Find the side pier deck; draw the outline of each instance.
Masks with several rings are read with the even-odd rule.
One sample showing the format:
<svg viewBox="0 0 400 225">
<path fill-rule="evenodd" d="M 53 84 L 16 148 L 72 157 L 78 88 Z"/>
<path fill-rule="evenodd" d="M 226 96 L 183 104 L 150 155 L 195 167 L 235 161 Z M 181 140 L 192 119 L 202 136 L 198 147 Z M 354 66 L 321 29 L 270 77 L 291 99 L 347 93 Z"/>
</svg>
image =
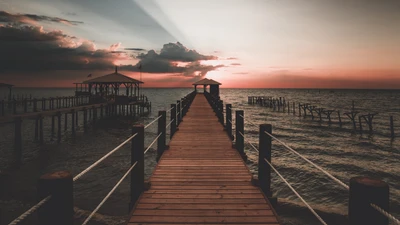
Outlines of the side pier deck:
<svg viewBox="0 0 400 225">
<path fill-rule="evenodd" d="M 251 180 L 252 176 L 240 155 L 232 146 L 231 142 L 208 102 L 203 94 L 197 94 L 186 116 L 169 144 L 169 149 L 164 152 L 150 180 L 151 188 L 143 193 L 133 210 L 128 225 L 151 224 L 279 224 L 276 214 L 268 201 L 259 188 L 252 185 Z"/>
</svg>

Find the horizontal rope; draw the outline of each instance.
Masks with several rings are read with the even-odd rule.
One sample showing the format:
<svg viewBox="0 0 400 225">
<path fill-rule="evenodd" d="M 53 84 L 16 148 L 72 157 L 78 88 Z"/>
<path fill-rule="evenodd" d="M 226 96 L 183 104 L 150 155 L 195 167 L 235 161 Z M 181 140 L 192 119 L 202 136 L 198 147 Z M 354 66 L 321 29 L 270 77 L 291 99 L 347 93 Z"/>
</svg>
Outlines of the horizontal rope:
<svg viewBox="0 0 400 225">
<path fill-rule="evenodd" d="M 228 120 L 232 125 L 232 121 L 228 119 Z"/>
<path fill-rule="evenodd" d="M 327 224 L 313 209 L 301 196 L 289 183 L 275 168 L 269 161 L 264 158 L 264 160 L 275 172 L 286 184 L 292 191 L 306 206 L 314 215 L 322 224 L 327 225 Z"/>
<path fill-rule="evenodd" d="M 246 119 L 245 119 L 243 115 L 238 115 L 241 117 L 247 122 L 254 126 L 258 127 L 259 126 L 255 124 L 250 121 L 249 121 Z"/>
<path fill-rule="evenodd" d="M 163 133 L 161 132 L 153 141 L 144 152 L 145 155 L 147 152 L 151 147 L 158 139 L 161 135 Z"/>
<path fill-rule="evenodd" d="M 137 162 L 137 160 L 128 170 L 124 175 L 117 183 L 112 189 L 100 203 L 95 209 L 87 218 L 83 223 L 82 225 L 86 225 L 94 215 L 103 205 L 111 195 L 122 182 L 135 166 L 136 166 Z"/>
<path fill-rule="evenodd" d="M 170 123 L 165 127 L 167 128 L 176 120 L 174 119 L 170 121 Z"/>
<path fill-rule="evenodd" d="M 25 212 L 15 219 L 10 223 L 8 224 L 11 225 L 16 225 L 21 222 L 27 217 L 33 213 L 43 205 L 51 199 L 51 196 L 47 196 L 47 197 L 43 199 L 35 205 L 33 206 Z"/>
<path fill-rule="evenodd" d="M 147 128 L 155 122 L 163 116 L 161 115 L 156 118 L 151 122 L 144 127 L 145 130 Z"/>
<path fill-rule="evenodd" d="M 128 142 L 132 140 L 135 136 L 136 138 L 137 133 L 136 133 L 130 137 L 118 146 L 105 155 L 90 166 L 74 177 L 73 180 L 74 181 L 78 180 L 81 177 L 92 169 L 104 160 L 109 156 L 118 150 Z"/>
<path fill-rule="evenodd" d="M 174 107 L 176 106 L 170 108 L 170 109 L 165 112 L 169 112 L 174 108 L 176 108 Z"/>
<path fill-rule="evenodd" d="M 349 190 L 349 186 L 344 183 L 335 177 L 325 170 L 308 159 L 296 151 L 280 140 L 272 135 L 265 131 L 263 132 L 272 138 L 277 141 L 281 144 L 286 148 L 303 159 L 304 160 L 315 167 L 316 168 L 322 172 L 330 178 L 339 184 L 346 189 Z"/>
<path fill-rule="evenodd" d="M 372 203 L 369 205 L 386 217 L 397 225 L 400 225 L 400 221 L 392 215 L 383 209 L 376 205 Z"/>
</svg>

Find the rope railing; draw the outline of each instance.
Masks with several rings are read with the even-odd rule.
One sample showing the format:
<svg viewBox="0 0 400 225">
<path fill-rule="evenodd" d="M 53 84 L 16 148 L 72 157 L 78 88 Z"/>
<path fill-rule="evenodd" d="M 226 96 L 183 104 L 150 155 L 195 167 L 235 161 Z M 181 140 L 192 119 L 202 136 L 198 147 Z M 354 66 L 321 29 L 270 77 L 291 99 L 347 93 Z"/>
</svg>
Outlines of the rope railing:
<svg viewBox="0 0 400 225">
<path fill-rule="evenodd" d="M 165 127 L 168 128 L 175 120 L 176 119 L 172 119 L 168 125 Z"/>
<path fill-rule="evenodd" d="M 132 140 L 137 134 L 137 133 L 131 136 L 123 142 L 118 146 L 109 152 L 105 155 L 90 166 L 88 167 L 80 173 L 73 178 L 73 181 L 75 181 L 77 180 L 91 170 L 100 163 L 112 154 L 118 150 L 122 147 L 128 142 Z"/>
<path fill-rule="evenodd" d="M 400 225 L 400 221 L 392 215 L 383 209 L 376 205 L 372 203 L 370 203 L 371 207 L 378 211 L 379 212 L 390 220 L 397 225 Z"/>
<path fill-rule="evenodd" d="M 264 133 L 271 137 L 271 138 L 279 143 L 285 147 L 285 148 L 301 158 L 322 172 L 338 184 L 347 190 L 351 189 L 350 188 L 349 186 L 337 178 L 321 167 L 317 165 L 305 157 L 282 141 L 271 134 L 267 132 L 264 131 Z M 370 206 L 387 218 L 395 224 L 400 225 L 400 221 L 395 217 L 380 207 L 373 203 L 370 203 Z M 244 139 L 253 149 L 258 152 L 258 149 L 251 143 L 245 139 Z M 248 123 L 254 126 L 259 126 L 247 120 L 241 115 L 238 115 L 241 117 Z M 244 138 L 244 134 L 240 132 L 238 133 Z M 270 168 L 272 168 L 276 171 L 273 167 Z"/>
<path fill-rule="evenodd" d="M 346 189 L 349 190 L 349 186 L 338 179 L 325 170 L 308 159 L 296 151 L 285 143 L 280 140 L 271 134 L 268 134 L 270 133 L 264 131 L 264 133 L 271 137 L 271 138 L 275 140 L 281 144 L 286 148 L 307 162 L 312 165 L 333 180 Z"/>
<path fill-rule="evenodd" d="M 171 111 L 174 107 L 172 107 L 166 111 L 167 113 Z"/>
<path fill-rule="evenodd" d="M 144 152 L 144 154 L 146 154 L 154 143 L 155 143 L 162 134 L 161 132 L 153 141 L 147 148 Z"/>
<path fill-rule="evenodd" d="M 120 149 L 126 144 L 138 135 L 138 132 L 129 137 L 123 142 L 112 150 L 99 159 L 88 167 L 72 178 L 73 182 L 78 180 L 87 173 L 102 162 L 111 155 Z M 21 222 L 27 217 L 33 213 L 50 200 L 52 196 L 50 194 L 28 210 L 12 221 L 9 225 L 16 225 Z M 126 173 L 116 185 L 103 200 L 98 206 L 90 215 L 84 223 L 85 225 L 99 209 L 126 177 L 131 171 L 137 163 L 136 161 L 129 169 Z M 145 155 L 149 150 L 160 137 L 165 132 L 161 132 L 153 141 L 144 152 Z M 194 97 L 193 98 L 193 92 L 187 95 L 191 97 L 185 100 L 189 101 L 183 106 L 181 110 L 189 106 Z M 150 126 L 161 118 L 163 117 L 160 115 L 144 127 L 144 130 Z M 176 105 L 170 108 L 165 112 L 169 112 L 175 108 L 176 108 Z M 166 128 L 170 126 L 176 120 L 172 119 L 170 123 L 166 127 Z M 177 112 L 176 116 L 183 114 L 184 116 L 185 112 Z"/>
<path fill-rule="evenodd" d="M 159 116 L 152 121 L 144 127 L 144 129 L 148 128 L 148 127 L 157 121 L 159 120 L 157 119 L 159 119 L 163 116 L 161 115 Z"/>
<path fill-rule="evenodd" d="M 16 225 L 21 222 L 27 217 L 31 214 L 35 212 L 37 210 L 47 202 L 51 199 L 51 196 L 47 196 L 47 197 L 43 199 L 39 202 L 33 206 L 25 212 L 8 224 L 11 225 Z"/>
<path fill-rule="evenodd" d="M 111 190 L 103 199 L 99 204 L 93 211 L 86 219 L 82 224 L 82 225 L 86 225 L 95 214 L 104 204 L 113 193 L 118 187 L 126 177 L 132 170 L 136 165 L 137 164 L 137 160 L 127 171 L 123 176 L 116 184 Z"/>
<path fill-rule="evenodd" d="M 290 184 L 276 169 L 269 161 L 264 158 L 264 160 L 275 172 L 286 184 L 292 191 L 306 206 L 314 215 L 322 224 L 327 225 L 327 224 L 314 210 L 301 196 Z"/>
</svg>

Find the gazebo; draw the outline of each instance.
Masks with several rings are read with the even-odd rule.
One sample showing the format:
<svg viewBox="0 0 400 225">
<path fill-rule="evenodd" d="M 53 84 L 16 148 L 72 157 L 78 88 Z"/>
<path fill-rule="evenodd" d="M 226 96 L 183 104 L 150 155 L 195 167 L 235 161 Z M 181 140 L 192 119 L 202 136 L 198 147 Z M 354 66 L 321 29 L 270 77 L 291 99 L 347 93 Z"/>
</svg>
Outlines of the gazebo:
<svg viewBox="0 0 400 225">
<path fill-rule="evenodd" d="M 205 92 L 206 90 L 206 88 L 209 84 L 210 88 L 210 94 L 215 96 L 219 96 L 219 85 L 221 85 L 222 84 L 214 80 L 205 78 L 203 79 L 198 81 L 194 83 L 193 83 L 196 93 L 197 91 L 197 86 L 199 85 L 203 85 L 204 89 Z"/>
<path fill-rule="evenodd" d="M 12 87 L 15 85 L 3 83 L 0 83 L 0 88 L 4 88 L 3 87 L 10 89 L 9 90 L 8 100 L 11 101 L 12 97 Z"/>
<path fill-rule="evenodd" d="M 84 81 L 81 83 L 74 83 L 76 86 L 76 95 L 85 95 L 96 96 L 95 100 L 96 99 L 102 99 L 107 100 L 114 99 L 117 103 L 120 102 L 126 103 L 127 102 L 136 101 L 138 96 L 139 96 L 140 86 L 143 82 L 132 78 L 117 72 L 119 68 L 115 67 L 115 72 L 110 74 L 95 78 Z M 125 87 L 125 95 L 122 93 L 120 93 L 120 88 Z"/>
</svg>

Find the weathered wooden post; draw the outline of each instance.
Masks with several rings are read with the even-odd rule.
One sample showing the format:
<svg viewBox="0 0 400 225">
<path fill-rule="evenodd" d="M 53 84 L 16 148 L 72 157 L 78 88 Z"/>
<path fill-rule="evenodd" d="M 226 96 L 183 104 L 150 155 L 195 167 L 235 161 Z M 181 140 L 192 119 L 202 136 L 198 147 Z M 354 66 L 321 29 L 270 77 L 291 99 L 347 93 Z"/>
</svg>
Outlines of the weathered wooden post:
<svg viewBox="0 0 400 225">
<path fill-rule="evenodd" d="M 360 132 L 362 132 L 363 128 L 362 127 L 362 123 L 361 118 L 363 117 L 359 116 L 359 124 Z"/>
<path fill-rule="evenodd" d="M 35 135 L 34 140 L 37 141 L 38 141 L 38 139 L 39 133 L 38 135 L 39 131 L 39 117 L 36 117 L 35 120 Z"/>
<path fill-rule="evenodd" d="M 166 147 L 166 112 L 165 110 L 163 111 L 159 111 L 159 116 L 161 116 L 158 121 L 158 130 L 157 135 L 161 135 L 160 136 L 157 141 L 157 162 L 162 155 Z"/>
<path fill-rule="evenodd" d="M 230 104 L 226 104 L 226 129 L 228 136 L 231 140 L 233 140 L 232 129 L 232 105 Z"/>
<path fill-rule="evenodd" d="M 179 126 L 181 121 L 182 121 L 181 108 L 181 101 L 179 100 L 177 100 L 177 126 Z"/>
<path fill-rule="evenodd" d="M 17 169 L 21 164 L 22 158 L 22 118 L 20 117 L 16 117 L 14 120 L 15 125 L 15 129 L 14 146 L 14 165 Z"/>
<path fill-rule="evenodd" d="M 293 107 L 293 114 L 294 116 L 296 112 L 295 107 L 295 102 L 291 103 L 293 104 L 292 109 Z"/>
<path fill-rule="evenodd" d="M 75 125 L 78 126 L 78 118 L 79 114 L 79 110 L 80 109 L 76 110 L 75 115 L 76 113 L 75 118 Z"/>
<path fill-rule="evenodd" d="M 17 102 L 14 98 L 13 103 L 13 114 L 17 114 Z"/>
<path fill-rule="evenodd" d="M 64 115 L 64 131 L 67 131 L 68 125 L 68 115 L 67 111 Z"/>
<path fill-rule="evenodd" d="M 37 100 L 35 97 L 33 100 L 33 111 L 36 112 L 37 112 Z"/>
<path fill-rule="evenodd" d="M 267 162 L 266 163 L 264 159 L 266 159 L 270 164 L 271 162 L 271 152 L 272 146 L 271 141 L 272 143 L 272 138 L 264 132 L 266 132 L 272 135 L 272 126 L 269 124 L 261 124 L 259 127 L 259 147 L 258 170 L 258 178 L 260 185 L 260 187 L 264 193 L 267 197 L 271 197 L 272 195 L 270 187 L 271 187 L 271 169 Z"/>
<path fill-rule="evenodd" d="M 131 195 L 131 200 L 129 205 L 129 209 L 132 209 L 138 199 L 144 190 L 144 125 L 134 125 L 132 129 L 132 135 L 137 134 L 131 141 L 131 165 L 137 162 L 136 166 L 131 172 L 131 181 L 130 185 Z"/>
<path fill-rule="evenodd" d="M 171 104 L 170 118 L 171 122 L 170 131 L 170 138 L 171 140 L 176 131 L 176 104 Z"/>
<path fill-rule="evenodd" d="M 223 106 L 223 100 L 219 100 L 218 103 L 219 107 L 220 123 L 224 126 L 225 126 L 224 123 L 224 115 L 223 111 L 224 107 L 223 108 L 224 104 Z"/>
<path fill-rule="evenodd" d="M 43 122 L 43 116 L 41 115 L 39 115 L 39 143 L 42 144 L 44 143 L 44 136 L 43 131 L 44 133 L 43 129 L 44 131 Z"/>
<path fill-rule="evenodd" d="M 74 137 L 76 133 L 75 132 L 75 122 L 76 124 L 75 119 L 75 111 L 73 108 L 71 111 L 71 128 L 72 134 Z"/>
<path fill-rule="evenodd" d="M 57 112 L 57 122 L 58 126 L 57 133 L 57 142 L 60 143 L 61 141 L 61 128 L 62 130 L 61 123 L 61 114 L 62 116 L 61 112 Z"/>
<path fill-rule="evenodd" d="M 393 116 L 390 116 L 390 124 L 391 138 L 394 138 L 395 137 L 394 128 Z"/>
<path fill-rule="evenodd" d="M 51 196 L 47 203 L 38 209 L 38 217 L 40 225 L 52 225 L 56 224 L 63 225 L 72 225 L 73 223 L 74 208 L 73 199 L 73 178 L 70 172 L 66 171 L 57 172 L 46 174 L 40 177 L 38 187 L 38 196 L 40 200 L 44 199 L 48 196 Z"/>
<path fill-rule="evenodd" d="M 338 110 L 337 112 L 338 114 L 339 126 L 342 127 L 342 123 L 340 111 Z"/>
<path fill-rule="evenodd" d="M 4 116 L 5 114 L 5 102 L 3 99 L 1 102 L 1 115 Z"/>
<path fill-rule="evenodd" d="M 301 116 L 301 106 L 300 102 L 298 106 L 299 116 Z"/>
<path fill-rule="evenodd" d="M 349 220 L 351 225 L 385 225 L 389 224 L 388 219 L 371 206 L 371 203 L 385 210 L 385 211 L 389 211 L 389 187 L 387 183 L 380 180 L 367 177 L 354 177 L 350 179 L 349 202 L 349 212 L 348 210 Z"/>
<path fill-rule="evenodd" d="M 243 158 L 244 156 L 244 118 L 243 120 L 244 115 L 244 111 L 242 110 L 236 110 L 236 122 L 235 126 L 236 130 L 236 139 L 235 146 L 238 151 Z"/>
<path fill-rule="evenodd" d="M 55 130 L 55 115 L 52 115 L 51 118 L 51 138 L 55 137 L 54 136 Z"/>
<path fill-rule="evenodd" d="M 87 132 L 87 111 L 85 107 L 83 110 L 83 117 L 84 119 L 83 124 L 84 132 Z"/>
<path fill-rule="evenodd" d="M 28 101 L 26 98 L 22 101 L 24 102 L 24 112 L 26 113 L 28 110 Z"/>
</svg>

